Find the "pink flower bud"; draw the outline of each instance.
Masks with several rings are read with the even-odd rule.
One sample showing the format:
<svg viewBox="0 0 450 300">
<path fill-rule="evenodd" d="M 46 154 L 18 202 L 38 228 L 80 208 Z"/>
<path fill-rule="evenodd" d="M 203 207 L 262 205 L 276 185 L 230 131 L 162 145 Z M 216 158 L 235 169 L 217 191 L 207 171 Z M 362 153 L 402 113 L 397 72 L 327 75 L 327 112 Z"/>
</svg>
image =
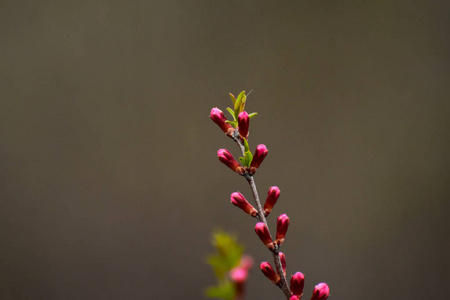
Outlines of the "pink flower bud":
<svg viewBox="0 0 450 300">
<path fill-rule="evenodd" d="M 217 155 L 218 153 L 218 156 L 219 160 L 231 169 L 239 174 L 244 174 L 244 170 L 242 166 L 237 162 L 229 151 L 225 149 L 219 149 Z"/>
<path fill-rule="evenodd" d="M 249 134 L 249 116 L 247 112 L 243 111 L 238 116 L 238 125 L 239 133 L 241 137 L 247 139 Z"/>
<path fill-rule="evenodd" d="M 270 263 L 266 262 L 262 262 L 260 266 L 260 268 L 263 273 L 271 282 L 275 284 L 279 284 L 281 279 L 279 275 L 275 273 L 275 272 Z"/>
<path fill-rule="evenodd" d="M 284 275 L 286 276 L 286 258 L 284 253 L 280 252 L 279 253 L 280 259 Z"/>
<path fill-rule="evenodd" d="M 300 300 L 300 298 L 298 296 L 294 295 L 290 297 L 290 300 Z"/>
<path fill-rule="evenodd" d="M 254 154 L 253 157 L 250 167 L 250 173 L 253 174 L 254 174 L 259 167 L 262 162 L 266 156 L 268 152 L 268 151 L 265 145 L 261 144 L 262 145 L 258 145 Z"/>
<path fill-rule="evenodd" d="M 210 117 L 212 120 L 214 122 L 221 128 L 223 132 L 230 136 L 231 136 L 234 131 L 234 129 L 230 124 L 226 123 L 227 120 L 222 111 L 216 107 L 211 109 Z"/>
<path fill-rule="evenodd" d="M 285 214 L 283 214 L 279 216 L 277 220 L 277 224 L 276 243 L 279 245 L 281 245 L 284 241 L 286 233 L 288 229 L 289 223 L 289 217 Z"/>
<path fill-rule="evenodd" d="M 300 272 L 296 272 L 291 278 L 290 282 L 290 286 L 291 292 L 295 295 L 299 296 L 299 298 L 301 298 L 303 293 L 304 283 L 304 275 Z"/>
<path fill-rule="evenodd" d="M 245 282 L 247 281 L 248 275 L 248 269 L 240 266 L 238 266 L 230 271 L 229 275 L 231 280 L 233 283 L 236 294 L 237 299 L 241 299 L 244 294 L 245 286 Z"/>
<path fill-rule="evenodd" d="M 248 269 L 244 268 L 243 268 L 239 266 L 235 268 L 230 271 L 230 277 L 233 282 L 244 282 L 247 280 L 248 276 Z"/>
<path fill-rule="evenodd" d="M 236 192 L 231 194 L 231 203 L 236 206 L 240 208 L 245 212 L 250 215 L 254 217 L 257 215 L 257 211 L 245 198 L 240 192 Z"/>
<path fill-rule="evenodd" d="M 271 187 L 270 187 L 266 201 L 264 205 L 264 212 L 266 217 L 269 215 L 277 201 L 280 195 L 280 190 L 277 186 L 273 186 Z"/>
<path fill-rule="evenodd" d="M 262 222 L 258 222 L 255 227 L 255 231 L 263 243 L 271 250 L 275 249 L 274 248 L 273 242 L 268 229 L 266 225 Z"/>
<path fill-rule="evenodd" d="M 329 288 L 327 284 L 325 283 L 319 283 L 319 284 L 315 286 L 311 300 L 326 300 L 329 296 Z"/>
</svg>

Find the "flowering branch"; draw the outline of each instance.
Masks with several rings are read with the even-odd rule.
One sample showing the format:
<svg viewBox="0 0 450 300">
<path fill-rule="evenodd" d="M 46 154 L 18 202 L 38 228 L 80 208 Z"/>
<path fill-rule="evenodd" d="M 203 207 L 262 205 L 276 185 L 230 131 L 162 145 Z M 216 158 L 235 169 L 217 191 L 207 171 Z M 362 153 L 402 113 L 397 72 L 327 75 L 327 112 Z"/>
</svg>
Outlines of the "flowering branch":
<svg viewBox="0 0 450 300">
<path fill-rule="evenodd" d="M 272 252 L 275 264 L 278 274 L 281 274 L 280 279 L 278 283 L 276 283 L 282 290 L 288 300 L 291 295 L 287 282 L 285 274 L 283 272 L 280 257 L 278 251 L 274 248 Z M 257 207 L 258 214 L 257 215 L 257 219 L 265 224 L 268 229 L 268 226 L 264 211 L 263 210 L 254 179 L 252 175 L 246 174 L 245 177 L 251 188 Z M 245 156 L 245 147 L 237 136 L 239 131 L 235 129 L 235 133 L 232 138 L 237 142 L 241 150 L 243 155 Z M 267 155 L 267 148 L 264 156 Z M 270 237 L 270 233 L 268 230 L 268 234 Z M 260 149 L 264 150 L 262 146 Z M 253 159 L 255 160 L 255 156 Z"/>
<path fill-rule="evenodd" d="M 271 236 L 266 218 L 269 214 L 277 201 L 280 194 L 278 187 L 270 187 L 267 198 L 263 208 L 261 203 L 253 176 L 256 172 L 269 152 L 264 144 L 258 145 L 253 155 L 250 151 L 248 142 L 250 118 L 254 117 L 256 113 L 249 114 L 244 110 L 247 98 L 245 92 L 241 92 L 237 98 L 230 94 L 234 109 L 226 108 L 233 118 L 233 121 L 227 120 L 222 111 L 217 108 L 213 108 L 210 115 L 211 119 L 220 127 L 225 134 L 236 142 L 240 149 L 243 156 L 239 158 L 239 162 L 235 160 L 231 153 L 225 149 L 219 149 L 218 154 L 219 160 L 232 170 L 245 178 L 249 184 L 256 204 L 256 209 L 249 203 L 241 193 L 237 192 L 231 195 L 231 203 L 241 209 L 249 215 L 256 218 L 258 222 L 255 227 L 255 232 L 263 243 L 271 252 L 273 256 L 276 269 L 276 272 L 268 262 L 261 263 L 260 267 L 264 275 L 273 283 L 280 287 L 286 298 L 290 300 L 300 300 L 303 295 L 304 279 L 304 275 L 299 271 L 292 276 L 289 285 L 286 276 L 286 256 L 278 251 L 285 239 L 286 234 L 290 222 L 289 217 L 285 214 L 280 215 L 277 220 L 277 228 L 275 242 Z M 328 298 L 329 294 L 329 288 L 325 283 L 321 283 L 315 287 L 311 300 L 324 300 Z"/>
</svg>

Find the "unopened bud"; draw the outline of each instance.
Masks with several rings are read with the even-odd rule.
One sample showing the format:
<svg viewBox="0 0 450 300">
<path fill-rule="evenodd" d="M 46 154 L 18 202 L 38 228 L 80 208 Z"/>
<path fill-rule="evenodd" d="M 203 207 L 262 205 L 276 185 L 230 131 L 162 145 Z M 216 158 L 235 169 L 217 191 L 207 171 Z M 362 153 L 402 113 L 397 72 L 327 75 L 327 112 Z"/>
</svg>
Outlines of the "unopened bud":
<svg viewBox="0 0 450 300">
<path fill-rule="evenodd" d="M 212 120 L 214 122 L 221 128 L 223 132 L 227 134 L 228 136 L 232 136 L 233 131 L 234 133 L 234 128 L 229 124 L 226 122 L 227 120 L 222 111 L 216 107 L 211 109 L 210 117 Z"/>
<path fill-rule="evenodd" d="M 277 275 L 269 262 L 262 262 L 260 266 L 260 268 L 263 273 L 271 282 L 275 284 L 279 284 L 281 279 L 280 280 L 280 276 L 278 274 Z"/>
<path fill-rule="evenodd" d="M 243 268 L 239 266 L 235 268 L 230 271 L 230 277 L 233 282 L 244 282 L 247 280 L 248 276 L 248 269 L 244 268 Z"/>
<path fill-rule="evenodd" d="M 268 197 L 267 195 L 266 201 L 264 205 L 264 212 L 266 217 L 269 215 L 277 201 L 280 195 L 280 189 L 276 186 L 271 186 L 268 192 Z"/>
<path fill-rule="evenodd" d="M 319 283 L 319 284 L 315 286 L 311 300 L 326 300 L 329 296 L 329 288 L 327 284 L 325 283 Z"/>
<path fill-rule="evenodd" d="M 303 294 L 304 282 L 304 275 L 300 272 L 298 272 L 293 275 L 292 276 L 290 280 L 290 288 L 293 295 L 296 295 L 300 297 L 298 298 L 301 298 Z"/>
<path fill-rule="evenodd" d="M 281 263 L 281 264 L 283 271 L 283 272 L 286 277 L 286 258 L 284 253 L 280 252 L 279 251 L 279 255 Z"/>
<path fill-rule="evenodd" d="M 263 243 L 271 250 L 275 249 L 274 248 L 274 245 L 268 229 L 266 225 L 262 222 L 258 222 L 255 227 L 255 231 Z"/>
<path fill-rule="evenodd" d="M 253 158 L 250 166 L 250 170 L 249 170 L 251 174 L 254 174 L 256 171 L 260 166 L 260 165 L 266 156 L 268 152 L 268 151 L 265 145 L 261 144 L 259 145 L 258 145 L 253 156 Z"/>
<path fill-rule="evenodd" d="M 277 225 L 276 242 L 279 246 L 284 242 L 285 236 L 288 229 L 289 223 L 289 217 L 285 214 L 283 214 L 279 216 L 277 220 Z"/>
<path fill-rule="evenodd" d="M 234 286 L 235 294 L 236 292 L 236 297 L 239 299 L 244 295 L 245 285 L 246 280 L 247 282 L 249 272 L 247 268 L 243 268 L 242 266 L 238 266 L 230 271 L 229 275 L 232 282 Z"/>
<path fill-rule="evenodd" d="M 300 298 L 298 296 L 294 295 L 292 296 L 291 296 L 289 300 L 300 300 Z"/>
<path fill-rule="evenodd" d="M 247 112 L 243 111 L 238 116 L 238 125 L 239 133 L 242 138 L 248 139 L 249 131 L 249 120 L 250 120 L 249 116 Z"/>
<path fill-rule="evenodd" d="M 250 215 L 254 217 L 257 215 L 257 211 L 245 198 L 240 192 L 236 192 L 231 194 L 231 203 L 236 206 L 240 208 L 245 212 Z"/>
<path fill-rule="evenodd" d="M 236 172 L 241 175 L 244 174 L 244 170 L 242 166 L 237 162 L 229 151 L 225 149 L 220 149 L 217 154 L 220 161 L 230 168 L 232 170 Z"/>
</svg>

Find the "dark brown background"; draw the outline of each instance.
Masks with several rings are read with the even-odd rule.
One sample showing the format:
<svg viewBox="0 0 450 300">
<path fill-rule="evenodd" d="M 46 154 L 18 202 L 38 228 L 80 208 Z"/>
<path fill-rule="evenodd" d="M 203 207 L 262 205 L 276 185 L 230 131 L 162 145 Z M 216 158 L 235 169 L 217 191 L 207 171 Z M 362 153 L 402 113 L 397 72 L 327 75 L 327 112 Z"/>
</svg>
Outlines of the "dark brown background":
<svg viewBox="0 0 450 300">
<path fill-rule="evenodd" d="M 229 204 L 229 194 L 238 190 L 249 196 L 250 191 L 244 180 L 219 164 L 215 151 L 226 146 L 237 156 L 237 149 L 208 118 L 210 107 L 231 105 L 227 93 L 253 89 L 247 109 L 261 113 L 251 123 L 251 147 L 264 142 L 271 151 L 255 178 L 262 196 L 271 185 L 279 185 L 283 193 L 270 221 L 273 227 L 275 216 L 286 211 L 292 220 L 284 250 L 287 255 L 289 274 L 299 270 L 306 274 L 305 299 L 309 299 L 314 284 L 324 281 L 330 285 L 333 299 L 449 299 L 449 256 L 450 84 L 449 2 L 445 1 L 245 1 L 5 1 L 0 1 L 0 180 L 0 299 L 203 299 L 203 289 L 214 282 L 211 270 L 203 261 L 212 248 L 209 243 L 212 230 L 219 227 L 237 232 L 258 264 L 270 257 L 252 230 L 254 222 Z M 256 268 L 250 276 L 248 299 L 283 299 L 282 295 Z"/>
</svg>

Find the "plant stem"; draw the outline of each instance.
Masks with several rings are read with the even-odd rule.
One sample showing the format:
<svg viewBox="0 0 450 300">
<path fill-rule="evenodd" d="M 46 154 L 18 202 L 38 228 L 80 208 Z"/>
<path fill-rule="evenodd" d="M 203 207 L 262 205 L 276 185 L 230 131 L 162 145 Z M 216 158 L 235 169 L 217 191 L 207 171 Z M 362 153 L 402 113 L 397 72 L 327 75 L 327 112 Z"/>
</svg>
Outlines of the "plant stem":
<svg viewBox="0 0 450 300">
<path fill-rule="evenodd" d="M 283 271 L 280 257 L 278 251 L 272 251 L 273 256 L 277 271 L 280 276 L 281 280 L 281 285 L 280 287 L 288 300 L 291 296 L 291 294 L 288 283 Z M 254 179 L 251 175 L 246 178 L 250 185 L 257 207 L 259 214 L 260 221 L 264 223 L 267 227 L 269 230 L 269 227 L 263 211 L 255 183 Z M 269 232 L 270 234 L 270 229 Z"/>
<path fill-rule="evenodd" d="M 273 255 L 275 265 L 278 273 L 281 279 L 280 287 L 286 297 L 286 299 L 290 299 L 291 294 L 287 280 L 282 268 L 281 260 L 279 255 L 278 250 L 274 251 L 271 251 Z M 258 214 L 258 220 L 266 225 L 270 233 L 269 227 L 263 211 L 261 203 L 253 176 L 247 175 L 245 177 L 250 186 L 257 206 Z M 236 130 L 233 136 L 233 140 L 237 143 L 240 148 L 242 152 L 243 156 L 245 156 L 245 148 L 240 139 L 239 136 L 238 130 Z"/>
</svg>

